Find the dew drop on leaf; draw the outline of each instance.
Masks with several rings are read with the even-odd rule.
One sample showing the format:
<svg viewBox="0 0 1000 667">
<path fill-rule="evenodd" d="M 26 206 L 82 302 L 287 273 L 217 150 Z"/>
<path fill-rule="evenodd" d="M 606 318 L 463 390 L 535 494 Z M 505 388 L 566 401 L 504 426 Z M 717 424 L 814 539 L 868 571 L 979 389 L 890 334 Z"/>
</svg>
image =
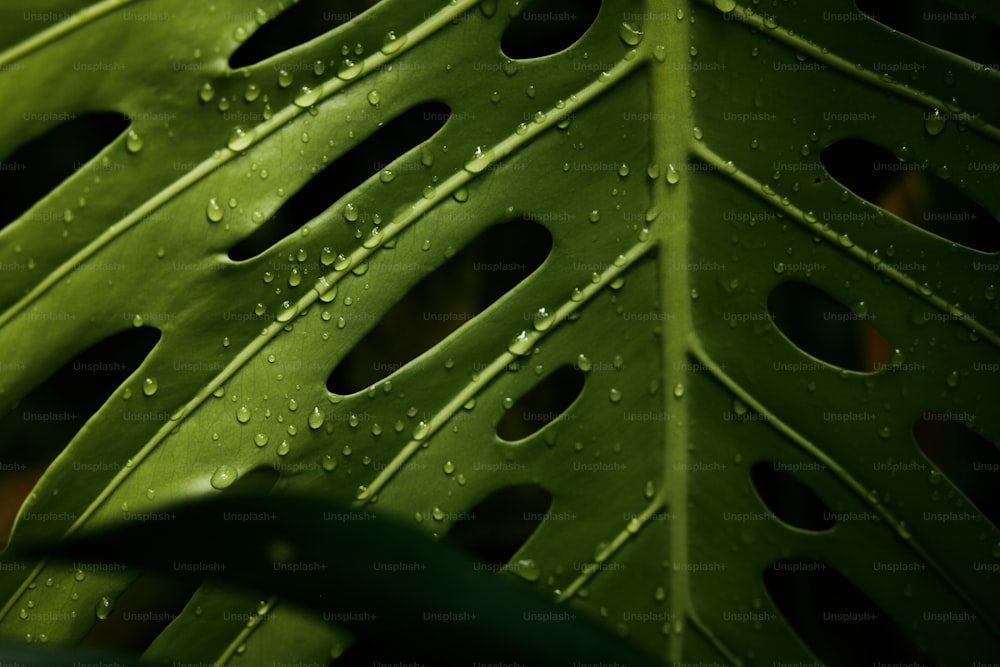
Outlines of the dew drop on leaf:
<svg viewBox="0 0 1000 667">
<path fill-rule="evenodd" d="M 252 129 L 248 130 L 241 126 L 233 127 L 227 143 L 228 148 L 235 152 L 240 152 L 246 150 L 253 142 L 256 137 L 256 132 Z"/>
<path fill-rule="evenodd" d="M 612 388 L 609 393 L 609 400 L 613 403 L 619 403 L 622 398 L 622 392 L 616 388 Z"/>
<path fill-rule="evenodd" d="M 507 347 L 508 351 L 519 356 L 528 356 L 532 350 L 532 341 L 527 331 L 522 331 L 519 334 L 512 338 Z"/>
<path fill-rule="evenodd" d="M 206 103 L 212 100 L 215 93 L 214 88 L 211 83 L 207 82 L 200 87 L 198 95 L 201 101 Z"/>
<path fill-rule="evenodd" d="M 636 46 L 642 41 L 643 35 L 643 31 L 635 23 L 629 22 L 622 22 L 619 27 L 619 36 L 626 45 L 631 46 Z"/>
<path fill-rule="evenodd" d="M 268 441 L 268 437 L 263 433 L 257 433 L 254 437 L 254 444 L 258 447 L 265 447 Z"/>
<path fill-rule="evenodd" d="M 489 165 L 493 158 L 492 153 L 487 149 L 482 146 L 477 146 L 470 157 L 465 163 L 464 168 L 471 173 L 480 173 Z"/>
<path fill-rule="evenodd" d="M 421 420 L 417 425 L 412 434 L 413 439 L 418 441 L 422 440 L 427 437 L 430 429 L 427 423 Z"/>
<path fill-rule="evenodd" d="M 126 141 L 126 149 L 131 153 L 136 153 L 142 150 L 143 144 L 143 140 L 135 131 L 130 129 L 127 134 Z"/>
<path fill-rule="evenodd" d="M 237 409 L 236 414 L 236 418 L 238 422 L 243 424 L 247 423 L 250 419 L 251 415 L 250 410 L 244 405 Z"/>
<path fill-rule="evenodd" d="M 113 610 L 113 602 L 107 597 L 102 597 L 97 603 L 95 607 L 95 614 L 98 619 L 103 620 L 108 618 Z"/>
<path fill-rule="evenodd" d="M 206 215 L 209 221 L 214 222 L 218 222 L 222 220 L 224 216 L 224 210 L 215 198 L 211 198 L 208 203 L 206 209 Z"/>
<path fill-rule="evenodd" d="M 210 479 L 211 486 L 216 489 L 225 489 L 234 483 L 238 476 L 237 470 L 231 466 L 227 465 L 222 465 L 213 473 Z"/>
<path fill-rule="evenodd" d="M 337 462 L 334 456 L 328 454 L 323 457 L 321 462 L 321 466 L 325 472 L 331 472 L 337 468 Z"/>
<path fill-rule="evenodd" d="M 146 378 L 143 382 L 142 390 L 144 395 L 148 396 L 152 396 L 157 392 L 158 386 L 157 380 L 154 378 Z"/>
<path fill-rule="evenodd" d="M 935 136 L 941 134 L 945 128 L 946 119 L 936 107 L 933 111 L 924 115 L 924 128 L 929 135 Z"/>
<path fill-rule="evenodd" d="M 362 72 L 363 66 L 363 61 L 355 62 L 349 58 L 345 58 L 342 63 L 337 75 L 340 78 L 344 80 L 352 80 L 358 76 Z"/>
<path fill-rule="evenodd" d="M 304 108 L 308 108 L 317 102 L 320 96 L 320 90 L 311 88 L 307 86 L 302 86 L 294 99 L 295 105 Z"/>
<path fill-rule="evenodd" d="M 407 37 L 405 34 L 401 37 L 397 36 L 394 31 L 389 31 L 384 37 L 381 49 L 382 53 L 388 55 L 398 51 L 407 43 Z"/>
<path fill-rule="evenodd" d="M 292 84 L 294 76 L 286 70 L 282 69 L 278 73 L 278 85 L 283 88 L 286 88 Z"/>
<path fill-rule="evenodd" d="M 287 440 L 283 440 L 276 449 L 277 456 L 285 456 L 289 453 L 290 449 L 290 445 Z M 292 428 L 291 426 L 288 428 Z"/>
<path fill-rule="evenodd" d="M 521 559 L 512 564 L 511 571 L 527 581 L 537 581 L 540 575 L 540 569 L 534 560 L 530 559 Z"/>
</svg>

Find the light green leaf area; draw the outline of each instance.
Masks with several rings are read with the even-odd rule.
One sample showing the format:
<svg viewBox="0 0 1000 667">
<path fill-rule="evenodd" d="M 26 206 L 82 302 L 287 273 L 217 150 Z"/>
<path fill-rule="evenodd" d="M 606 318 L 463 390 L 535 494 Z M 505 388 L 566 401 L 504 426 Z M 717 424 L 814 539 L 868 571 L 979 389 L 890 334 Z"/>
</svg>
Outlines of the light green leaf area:
<svg viewBox="0 0 1000 667">
<path fill-rule="evenodd" d="M 22 364 L 0 378 L 5 410 L 78 352 L 133 325 L 157 328 L 163 336 L 147 359 L 88 422 L 40 480 L 15 527 L 12 545 L 152 516 L 180 499 L 213 495 L 259 467 L 280 469 L 276 492 L 309 492 L 402 518 L 436 538 L 491 493 L 520 484 L 540 485 L 553 497 L 548 515 L 504 572 L 602 622 L 662 661 L 764 664 L 816 660 L 765 590 L 764 575 L 777 561 L 814 558 L 841 573 L 939 665 L 996 656 L 998 583 L 976 568 L 1000 559 L 999 531 L 916 447 L 912 424 L 928 411 L 974 414 L 968 426 L 995 444 L 1000 438 L 995 375 L 974 369 L 1000 361 L 995 274 L 973 268 L 998 259 L 937 237 L 861 199 L 831 178 L 818 159 L 823 148 L 848 136 L 878 144 L 940 176 L 993 213 L 1000 209 L 996 176 L 967 165 L 999 161 L 996 73 L 868 21 L 848 0 L 758 3 L 605 0 L 594 25 L 571 47 L 544 57 L 512 62 L 498 46 L 519 2 L 387 0 L 342 27 L 251 67 L 230 71 L 227 58 L 258 26 L 253 14 L 279 15 L 278 2 L 106 1 L 44 32 L 18 36 L 1 56 L 3 154 L 45 129 L 23 114 L 112 110 L 132 117 L 131 129 L 0 234 L 0 262 L 29 262 L 0 283 L 0 360 Z M 522 218 L 539 221 L 553 236 L 552 252 L 538 270 L 455 334 L 365 392 L 333 396 L 324 386 L 330 373 L 389 309 L 449 257 L 494 224 Z M 254 612 L 250 596 L 204 587 L 146 654 L 156 660 L 260 665 L 277 658 L 325 659 L 344 636 L 329 624 L 310 626 L 291 610 L 251 626 L 220 620 Z M 449 105 L 453 117 L 435 135 L 373 176 L 265 253 L 238 263 L 226 256 L 320 170 L 409 108 L 431 100 Z M 94 610 L 128 588 L 131 574 L 93 571 L 80 580 L 66 564 L 41 562 L 0 570 L 1 635 L 9 640 L 74 645 L 100 620 Z M 863 313 L 894 350 L 892 363 L 871 374 L 839 369 L 800 350 L 768 317 L 767 296 L 786 280 L 807 283 Z M 563 365 L 584 371 L 584 390 L 563 414 L 526 439 L 506 443 L 495 433 L 506 407 Z M 823 531 L 802 530 L 772 515 L 749 474 L 758 463 L 788 471 L 838 516 L 863 515 Z M 945 631 L 926 612 L 976 615 Z M 921 563 L 919 570 L 887 574 L 872 563 Z M 173 16 L 170 21 L 125 21 L 139 9 Z M 880 64 L 917 62 L 925 67 L 888 76 Z M 74 68 L 74 63 L 119 63 L 115 72 Z M 943 129 L 926 123 L 935 110 L 948 111 Z M 857 21 L 824 21 L 824 11 L 853 15 Z M 944 511 L 963 515 L 961 522 L 926 519 Z"/>
</svg>

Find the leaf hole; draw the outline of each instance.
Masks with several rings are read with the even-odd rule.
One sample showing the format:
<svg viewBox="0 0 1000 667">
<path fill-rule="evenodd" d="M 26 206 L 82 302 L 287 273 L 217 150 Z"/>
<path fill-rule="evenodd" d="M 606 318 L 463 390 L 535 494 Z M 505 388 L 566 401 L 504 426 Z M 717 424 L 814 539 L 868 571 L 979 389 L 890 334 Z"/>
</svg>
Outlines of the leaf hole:
<svg viewBox="0 0 1000 667">
<path fill-rule="evenodd" d="M 950 183 L 916 163 L 903 161 L 884 148 L 860 139 L 843 139 L 824 149 L 820 157 L 825 168 L 836 180 L 860 197 L 877 206 L 938 237 L 984 252 L 1000 251 L 1000 225 L 989 212 Z"/>
<path fill-rule="evenodd" d="M 228 254 L 233 261 L 241 261 L 259 255 L 321 213 L 333 203 L 357 187 L 407 150 L 427 140 L 444 125 L 451 111 L 447 106 L 438 102 L 428 102 L 411 108 L 385 124 L 378 131 L 316 174 L 300 189 L 286 200 L 276 212 L 249 236 L 232 247 Z"/>
<path fill-rule="evenodd" d="M 444 540 L 489 565 L 491 569 L 498 569 L 510 561 L 516 552 L 523 546 L 538 527 L 551 505 L 551 495 L 542 487 L 536 484 L 522 484 L 497 490 L 475 505 L 450 527 Z"/>
<path fill-rule="evenodd" d="M 1000 527 L 1000 495 L 996 492 L 1000 478 L 1000 448 L 994 443 L 965 426 L 964 421 L 970 418 L 969 414 L 927 411 L 915 422 L 913 428 L 913 434 L 919 448 L 923 453 L 995 526 Z M 935 482 L 934 471 L 931 480 Z"/>
<path fill-rule="evenodd" d="M 565 413 L 570 406 L 581 394 L 584 386 L 584 373 L 576 367 L 567 365 L 556 369 L 516 401 L 503 415 L 497 427 L 497 436 L 508 442 L 514 442 L 530 436 Z"/>
<path fill-rule="evenodd" d="M 301 0 L 285 11 L 269 20 L 261 26 L 230 55 L 229 64 L 231 68 L 236 69 L 253 65 L 294 47 L 300 45 L 350 21 L 377 4 L 379 0 Z M 248 23 L 252 16 L 252 12 L 246 12 Z"/>
<path fill-rule="evenodd" d="M 7 465 L 0 475 L 0 537 L 5 541 L 21 504 L 45 470 L 57 456 L 122 383 L 144 360 L 160 338 L 160 331 L 147 327 L 138 327 L 112 335 L 79 354 L 49 375 L 47 379 L 10 407 L 8 412 L 0 419 L 0 459 Z"/>
<path fill-rule="evenodd" d="M 768 297 L 768 310 L 775 324 L 793 344 L 814 357 L 838 367 L 859 372 L 871 373 L 882 367 L 890 357 L 890 344 L 868 321 L 875 321 L 876 315 L 868 312 L 862 301 L 851 310 L 822 290 L 806 283 L 795 281 L 787 281 L 777 286 Z"/>
<path fill-rule="evenodd" d="M 952 4 L 938 0 L 855 0 L 856 7 L 862 12 L 881 24 L 928 44 L 959 54 L 979 63 L 994 63 L 996 56 L 995 44 L 1000 43 L 1000 27 L 968 11 L 962 11 Z"/>
<path fill-rule="evenodd" d="M 527 59 L 545 56 L 564 50 L 578 41 L 595 21 L 601 8 L 601 0 L 537 0 L 521 4 L 525 7 L 510 23 L 501 38 L 501 51 L 511 59 Z"/>
<path fill-rule="evenodd" d="M 328 378 L 327 387 L 332 393 L 349 394 L 367 388 L 409 363 L 462 326 L 512 289 L 540 266 L 552 249 L 552 238 L 545 226 L 523 219 L 492 226 L 468 244 L 453 257 L 413 287 L 364 337 L 337 366 Z"/>
<path fill-rule="evenodd" d="M 762 573 L 765 587 L 780 612 L 817 658 L 830 667 L 852 667 L 882 663 L 936 665 L 920 650 L 912 639 L 863 592 L 831 566 L 819 561 L 798 559 L 785 559 L 774 562 Z"/>
<path fill-rule="evenodd" d="M 3 195 L 0 199 L 0 228 L 4 227 L 27 211 L 67 178 L 82 168 L 126 130 L 130 122 L 122 113 L 94 112 L 82 114 L 48 129 L 17 148 L 2 162 L 0 173 Z M 49 220 L 39 220 L 38 224 L 49 226 L 56 224 Z M 31 130 L 25 130 L 25 134 L 36 134 Z M 98 174 L 101 167 L 97 165 L 94 172 Z"/>
<path fill-rule="evenodd" d="M 751 468 L 751 479 L 756 490 L 762 501 L 781 521 L 798 528 L 811 531 L 823 531 L 832 528 L 835 523 L 832 512 L 814 492 L 786 469 L 783 464 L 771 461 L 760 461 Z"/>
</svg>

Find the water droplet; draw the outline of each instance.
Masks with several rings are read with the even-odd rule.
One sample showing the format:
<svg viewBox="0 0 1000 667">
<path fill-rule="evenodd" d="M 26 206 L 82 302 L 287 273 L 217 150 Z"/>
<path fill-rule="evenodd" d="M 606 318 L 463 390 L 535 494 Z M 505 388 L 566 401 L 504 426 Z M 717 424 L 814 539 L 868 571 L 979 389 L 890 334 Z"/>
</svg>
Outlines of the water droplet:
<svg viewBox="0 0 1000 667">
<path fill-rule="evenodd" d="M 430 429 L 428 424 L 424 421 L 420 421 L 417 425 L 412 434 L 413 439 L 418 441 L 422 440 L 428 436 Z"/>
<path fill-rule="evenodd" d="M 248 148 L 254 141 L 256 137 L 256 132 L 252 129 L 248 130 L 241 126 L 233 127 L 227 144 L 230 150 L 236 152 L 240 152 Z"/>
<path fill-rule="evenodd" d="M 107 597 L 102 597 L 97 603 L 95 607 L 95 614 L 98 619 L 103 620 L 107 619 L 113 611 L 113 602 Z"/>
<path fill-rule="evenodd" d="M 208 205 L 205 209 L 205 214 L 211 222 L 219 222 L 225 216 L 226 212 L 215 198 L 213 197 L 208 200 Z"/>
<path fill-rule="evenodd" d="M 283 440 L 276 449 L 276 454 L 279 456 L 286 456 L 290 451 L 290 445 L 287 440 Z M 291 432 L 292 426 L 289 426 L 290 434 L 294 435 L 294 432 Z"/>
<path fill-rule="evenodd" d="M 683 397 L 685 390 L 684 386 L 681 382 L 675 385 L 673 391 L 673 395 L 678 398 Z"/>
<path fill-rule="evenodd" d="M 612 388 L 609 393 L 609 400 L 613 403 L 619 403 L 622 398 L 622 392 L 616 388 Z"/>
<path fill-rule="evenodd" d="M 200 87 L 198 95 L 201 101 L 206 103 L 212 100 L 215 93 L 214 88 L 211 83 L 207 82 Z"/>
<path fill-rule="evenodd" d="M 619 36 L 626 45 L 631 46 L 636 46 L 642 41 L 643 35 L 643 31 L 635 23 L 629 22 L 622 22 L 619 27 Z"/>
<path fill-rule="evenodd" d="M 308 424 L 311 429 L 316 430 L 322 426 L 325 420 L 324 415 L 320 411 L 316 406 L 308 418 Z"/>
<path fill-rule="evenodd" d="M 533 345 L 532 340 L 527 331 L 525 330 L 512 338 L 507 347 L 508 351 L 519 356 L 527 356 L 531 354 Z"/>
<path fill-rule="evenodd" d="M 343 212 L 343 216 L 345 220 L 349 222 L 355 222 L 358 218 L 358 211 L 356 205 L 353 203 L 348 203 L 345 207 Z"/>
<path fill-rule="evenodd" d="M 291 287 L 296 287 L 301 283 L 302 279 L 302 274 L 297 267 L 291 270 L 288 277 L 288 285 Z"/>
<path fill-rule="evenodd" d="M 127 134 L 126 139 L 126 149 L 131 153 L 136 153 L 142 150 L 143 144 L 143 140 L 134 130 L 130 129 Z"/>
<path fill-rule="evenodd" d="M 540 575 L 540 569 L 534 560 L 530 559 L 519 559 L 510 566 L 510 571 L 528 581 L 537 581 Z"/>
<path fill-rule="evenodd" d="M 335 457 L 327 453 L 323 458 L 321 462 L 321 466 L 326 472 L 331 472 L 337 468 L 337 462 Z"/>
<path fill-rule="evenodd" d="M 318 89 L 313 89 L 307 86 L 302 86 L 294 99 L 295 105 L 304 108 L 308 108 L 317 102 L 320 96 L 321 91 Z"/>
<path fill-rule="evenodd" d="M 959 382 L 959 376 L 957 371 L 953 371 L 946 377 L 946 385 L 953 388 L 958 386 Z"/>
<path fill-rule="evenodd" d="M 278 85 L 283 88 L 286 88 L 291 85 L 294 79 L 293 75 L 286 70 L 282 69 L 278 71 Z"/>
<path fill-rule="evenodd" d="M 737 4 L 736 0 L 715 0 L 715 7 L 719 10 L 726 13 L 733 11 L 736 8 Z"/>
<path fill-rule="evenodd" d="M 158 386 L 157 380 L 154 378 L 146 378 L 143 383 L 142 391 L 144 395 L 149 396 L 153 396 L 157 392 Z"/>
<path fill-rule="evenodd" d="M 367 99 L 370 104 L 374 106 L 379 104 L 381 97 L 381 93 L 377 90 L 371 90 L 367 95 Z"/>
<path fill-rule="evenodd" d="M 984 288 L 983 295 L 985 299 L 991 301 L 996 299 L 997 295 L 997 289 L 994 284 L 990 284 Z"/>
<path fill-rule="evenodd" d="M 481 146 L 477 146 L 472 155 L 465 163 L 464 168 L 471 173 L 480 173 L 489 165 L 493 158 L 492 152 Z"/>
<path fill-rule="evenodd" d="M 443 468 L 443 472 L 447 475 L 451 475 L 455 471 L 455 467 L 453 463 L 449 460 L 444 464 Z"/>
<path fill-rule="evenodd" d="M 254 83 L 250 83 L 245 90 L 244 97 L 247 102 L 253 102 L 259 97 L 260 93 L 260 87 Z"/>
<path fill-rule="evenodd" d="M 299 307 L 297 303 L 293 303 L 287 300 L 282 302 L 281 307 L 276 317 L 277 322 L 287 322 L 293 318 L 298 312 Z"/>
<path fill-rule="evenodd" d="M 251 414 L 250 410 L 244 405 L 237 409 L 236 414 L 236 418 L 239 423 L 244 424 L 250 420 Z"/>
<path fill-rule="evenodd" d="M 555 321 L 555 314 L 549 312 L 543 307 L 536 312 L 533 317 L 533 325 L 536 330 L 541 331 L 545 331 L 549 329 Z"/>
<path fill-rule="evenodd" d="M 665 175 L 666 179 L 669 184 L 674 185 L 678 183 L 680 179 L 680 175 L 676 168 L 673 164 L 669 164 Z"/>
<path fill-rule="evenodd" d="M 393 31 L 389 31 L 384 37 L 381 49 L 383 53 L 388 55 L 398 51 L 407 43 L 407 37 L 405 33 L 400 37 Z"/>
<path fill-rule="evenodd" d="M 925 119 L 924 126 L 927 133 L 933 136 L 941 134 L 945 128 L 946 123 L 946 119 L 941 113 L 939 109 L 935 108 L 929 113 L 925 113 L 924 117 Z"/>
<path fill-rule="evenodd" d="M 644 496 L 648 499 L 654 498 L 655 493 L 655 488 L 654 484 L 651 479 L 646 482 L 644 490 Z"/>
<path fill-rule="evenodd" d="M 363 70 L 363 61 L 355 62 L 349 58 L 345 58 L 342 63 L 337 75 L 340 78 L 344 80 L 351 80 L 357 77 Z"/>
</svg>

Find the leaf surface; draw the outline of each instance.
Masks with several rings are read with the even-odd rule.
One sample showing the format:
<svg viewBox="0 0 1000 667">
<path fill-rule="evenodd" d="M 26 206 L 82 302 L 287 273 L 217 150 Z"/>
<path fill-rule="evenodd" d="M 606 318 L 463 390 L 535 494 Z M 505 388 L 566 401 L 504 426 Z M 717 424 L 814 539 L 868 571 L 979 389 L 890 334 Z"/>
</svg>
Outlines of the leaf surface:
<svg viewBox="0 0 1000 667">
<path fill-rule="evenodd" d="M 552 504 L 505 572 L 593 618 L 665 662 L 836 661 L 834 644 L 854 627 L 834 620 L 804 630 L 767 581 L 796 562 L 851 583 L 907 642 L 908 657 L 960 664 L 997 655 L 996 573 L 1000 534 L 964 487 L 918 447 L 914 425 L 932 414 L 996 445 L 1000 424 L 991 404 L 998 365 L 996 256 L 940 237 L 861 197 L 824 167 L 822 152 L 850 138 L 894 152 L 896 169 L 950 184 L 988 212 L 998 211 L 997 73 L 880 25 L 847 2 L 604 2 L 594 23 L 571 47 L 514 61 L 499 46 L 515 15 L 540 25 L 537 49 L 544 49 L 546 16 L 514 2 L 384 2 L 318 37 L 249 67 L 229 69 L 229 56 L 267 20 L 281 21 L 279 4 L 223 0 L 195 8 L 179 1 L 106 1 L 43 28 L 9 29 L 0 80 L 7 101 L 0 122 L 0 153 L 7 155 L 71 115 L 105 110 L 129 116 L 130 129 L 0 232 L 0 263 L 14 267 L 0 284 L 0 389 L 7 412 L 77 354 L 116 333 L 147 326 L 162 333 L 155 347 L 50 465 L 22 509 L 10 544 L 50 540 L 126 521 L 167 520 L 172 502 L 216 495 L 261 469 L 278 470 L 274 491 L 308 493 L 404 519 L 438 539 L 493 493 L 528 484 L 544 489 Z M 460 330 L 364 391 L 341 395 L 326 390 L 328 377 L 400 299 L 490 227 L 523 219 L 537 221 L 553 238 L 545 263 L 480 314 L 464 322 L 462 283 L 432 298 L 419 317 L 463 319 Z M 249 614 L 247 597 L 206 587 L 147 651 L 149 659 L 241 663 L 289 656 L 322 659 L 345 635 L 331 626 L 300 642 L 301 619 L 281 615 L 249 628 L 223 620 Z M 125 592 L 135 575 L 11 560 L 0 572 L 0 634 L 73 646 L 101 621 L 94 610 Z M 294 194 L 395 117 L 430 101 L 446 104 L 451 116 L 439 131 L 337 197 L 261 254 L 235 262 L 230 250 L 275 219 Z M 823 321 L 867 322 L 888 342 L 887 363 L 859 372 L 808 353 L 771 296 L 785 283 L 806 284 L 846 309 Z M 552 373 L 566 367 L 583 377 L 583 390 L 561 414 L 527 437 L 506 442 L 496 432 L 508 408 Z M 752 471 L 762 469 L 805 487 L 834 525 L 818 531 L 793 525 L 801 491 L 777 503 Z M 212 628 L 211 639 L 189 643 L 195 625 Z M 473 269 L 489 276 L 509 269 L 501 263 Z M 813 616 L 835 608 L 821 599 Z"/>
</svg>

